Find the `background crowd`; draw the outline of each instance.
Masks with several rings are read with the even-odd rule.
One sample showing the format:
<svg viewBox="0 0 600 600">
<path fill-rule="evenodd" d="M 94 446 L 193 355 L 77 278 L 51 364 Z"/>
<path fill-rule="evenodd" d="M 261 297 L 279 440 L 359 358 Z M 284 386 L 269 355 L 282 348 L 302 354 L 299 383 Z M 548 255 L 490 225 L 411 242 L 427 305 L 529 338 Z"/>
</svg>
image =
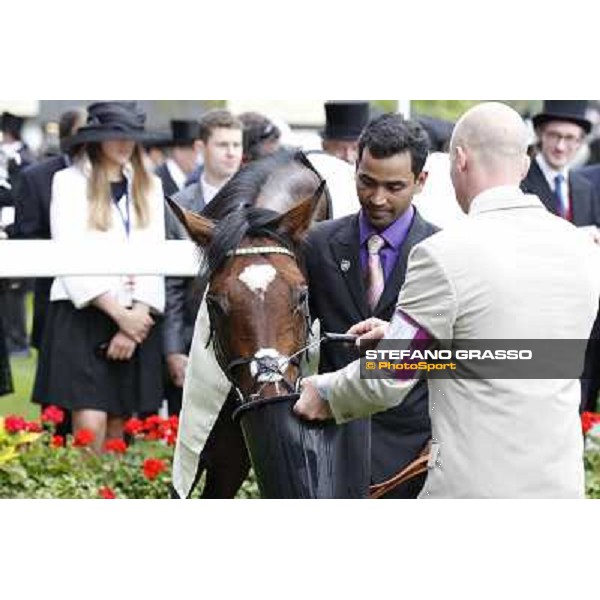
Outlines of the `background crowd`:
<svg viewBox="0 0 600 600">
<path fill-rule="evenodd" d="M 59 146 L 44 143 L 42 155 L 35 155 L 23 140 L 24 117 L 6 112 L 2 114 L 0 157 L 0 237 L 14 239 L 178 239 L 187 236 L 164 202 L 165 195 L 194 212 L 201 212 L 245 164 L 287 149 L 282 140 L 283 125 L 255 111 L 235 115 L 227 109 L 210 109 L 194 119 L 172 119 L 168 133 L 147 128 L 145 115 L 135 102 L 99 102 L 65 111 L 58 121 Z M 13 391 L 9 358 L 27 355 L 35 348 L 38 362 L 32 401 L 43 406 L 51 404 L 65 408 L 71 417 L 61 425 L 62 434 L 84 428 L 94 431 L 96 449 L 100 452 L 107 440 L 123 437 L 122 421 L 133 414 L 146 416 L 162 410 L 176 416 L 181 408 L 181 394 L 199 298 L 192 278 L 132 277 L 88 277 L 0 281 L 0 395 Z M 401 176 L 414 178 L 409 192 L 405 192 L 385 228 L 398 223 L 399 239 L 387 242 L 394 250 L 383 251 L 385 278 L 375 302 L 362 302 L 360 314 L 342 319 L 348 299 L 331 300 L 328 288 L 319 296 L 317 282 L 327 282 L 338 269 L 327 270 L 323 248 L 313 258 L 316 315 L 331 321 L 330 330 L 345 330 L 359 317 L 384 316 L 392 309 L 405 273 L 394 266 L 416 242 L 462 216 L 457 210 L 450 185 L 440 174 L 446 170 L 445 153 L 454 125 L 449 121 L 423 116 L 414 117 L 416 132 L 383 118 L 373 130 L 371 173 L 377 171 L 378 149 L 390 131 L 402 138 L 413 159 Z M 551 212 L 566 219 L 597 239 L 600 223 L 600 145 L 593 129 L 600 113 L 595 103 L 586 101 L 545 101 L 540 112 L 522 117 L 530 124 L 532 166 L 521 188 L 537 195 Z M 332 155 L 350 165 L 347 176 L 366 168 L 358 154 L 358 140 L 370 121 L 382 118 L 382 110 L 365 101 L 327 102 L 323 109 L 322 148 L 308 153 Z M 368 279 L 367 231 L 375 225 L 364 216 L 369 198 L 369 177 L 356 179 L 356 201 L 341 213 L 333 209 L 333 216 L 348 216 L 337 225 L 365 247 L 361 265 Z M 582 379 L 582 409 L 594 411 L 600 386 L 600 354 L 591 343 Z M 403 417 L 394 414 L 377 418 L 382 455 L 389 455 Z M 428 435 L 425 409 L 417 426 L 403 436 L 419 435 L 405 462 L 409 462 Z M 26 324 L 26 293 L 33 291 L 33 327 L 29 336 Z M 336 229 L 322 230 L 322 238 L 312 237 L 313 246 L 326 245 Z M 384 480 L 399 466 L 374 462 Z M 320 368 L 331 371 L 342 366 L 326 355 Z M 361 276 L 356 275 L 356 296 L 365 295 Z M 600 326 L 597 318 L 591 338 L 600 338 Z M 419 489 L 406 489 L 401 494 L 414 498 Z M 439 162 L 426 162 L 428 152 L 437 154 Z M 424 390 L 414 402 L 426 407 Z M 433 179 L 442 178 L 441 187 L 433 189 Z M 424 163 L 414 164 L 418 154 Z"/>
</svg>

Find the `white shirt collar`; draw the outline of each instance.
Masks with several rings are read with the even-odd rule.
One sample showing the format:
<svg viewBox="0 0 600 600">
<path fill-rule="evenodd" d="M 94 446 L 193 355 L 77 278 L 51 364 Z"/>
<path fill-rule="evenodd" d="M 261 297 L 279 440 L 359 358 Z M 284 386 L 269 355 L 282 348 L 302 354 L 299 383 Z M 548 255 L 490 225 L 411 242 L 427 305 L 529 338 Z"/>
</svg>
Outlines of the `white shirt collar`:
<svg viewBox="0 0 600 600">
<path fill-rule="evenodd" d="M 205 176 L 205 172 L 203 171 L 200 179 L 200 183 L 202 187 L 203 197 L 205 203 L 208 204 L 216 195 L 220 189 L 220 187 L 213 186 L 206 181 Z"/>
<path fill-rule="evenodd" d="M 180 191 L 185 185 L 187 178 L 186 174 L 183 171 L 179 166 L 171 157 L 166 160 L 166 167 L 169 173 L 176 185 Z"/>
<path fill-rule="evenodd" d="M 568 186 L 569 167 L 567 166 L 561 170 L 556 170 L 551 167 L 546 160 L 540 151 L 535 158 L 541 170 L 549 185 L 551 190 L 555 190 L 555 179 L 557 175 L 562 174 L 564 177 L 564 183 Z"/>
</svg>

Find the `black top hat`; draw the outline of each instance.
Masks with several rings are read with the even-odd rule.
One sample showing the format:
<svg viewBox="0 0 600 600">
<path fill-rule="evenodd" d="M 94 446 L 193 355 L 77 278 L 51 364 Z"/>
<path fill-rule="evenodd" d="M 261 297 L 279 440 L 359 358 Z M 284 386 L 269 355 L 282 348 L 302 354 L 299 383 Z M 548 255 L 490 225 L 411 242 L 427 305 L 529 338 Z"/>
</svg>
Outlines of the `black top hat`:
<svg viewBox="0 0 600 600">
<path fill-rule="evenodd" d="M 170 145 L 175 146 L 183 146 L 192 145 L 196 140 L 200 139 L 200 123 L 196 120 L 171 120 L 170 125 L 171 125 L 172 137 Z"/>
<path fill-rule="evenodd" d="M 146 114 L 132 101 L 104 101 L 93 103 L 87 107 L 88 114 L 86 124 L 80 128 L 74 135 L 65 140 L 68 147 L 86 143 L 120 139 L 134 140 L 141 143 L 147 141 L 150 137 L 144 129 Z"/>
<path fill-rule="evenodd" d="M 543 108 L 541 112 L 534 116 L 532 120 L 534 127 L 538 127 L 550 121 L 564 121 L 576 124 L 583 128 L 586 134 L 590 133 L 592 126 L 591 122 L 585 116 L 587 105 L 587 100 L 545 100 L 543 104 Z"/>
<path fill-rule="evenodd" d="M 369 121 L 369 103 L 366 101 L 336 101 L 336 102 L 325 102 L 325 111 L 326 121 L 325 128 L 321 133 L 322 138 L 326 140 L 337 140 L 350 141 L 358 139 L 363 129 Z"/>
<path fill-rule="evenodd" d="M 0 131 L 9 133 L 15 137 L 19 137 L 22 128 L 25 120 L 24 118 L 5 111 L 2 114 L 0 118 Z"/>
</svg>

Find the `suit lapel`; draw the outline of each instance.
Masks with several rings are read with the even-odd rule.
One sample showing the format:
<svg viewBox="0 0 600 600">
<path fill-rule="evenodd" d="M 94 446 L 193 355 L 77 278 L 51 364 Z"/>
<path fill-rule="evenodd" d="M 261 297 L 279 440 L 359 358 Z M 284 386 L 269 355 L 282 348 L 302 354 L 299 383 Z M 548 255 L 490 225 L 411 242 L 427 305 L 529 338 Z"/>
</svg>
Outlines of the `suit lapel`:
<svg viewBox="0 0 600 600">
<path fill-rule="evenodd" d="M 358 215 L 350 219 L 345 227 L 339 230 L 335 236 L 329 242 L 331 251 L 337 266 L 360 315 L 364 320 L 370 316 L 370 312 L 366 300 L 366 294 L 360 266 L 360 244 L 359 240 Z"/>
<path fill-rule="evenodd" d="M 532 162 L 530 169 L 524 184 L 525 190 L 536 195 L 537 195 L 550 212 L 556 215 L 559 215 L 559 208 L 557 200 L 535 158 Z"/>
</svg>

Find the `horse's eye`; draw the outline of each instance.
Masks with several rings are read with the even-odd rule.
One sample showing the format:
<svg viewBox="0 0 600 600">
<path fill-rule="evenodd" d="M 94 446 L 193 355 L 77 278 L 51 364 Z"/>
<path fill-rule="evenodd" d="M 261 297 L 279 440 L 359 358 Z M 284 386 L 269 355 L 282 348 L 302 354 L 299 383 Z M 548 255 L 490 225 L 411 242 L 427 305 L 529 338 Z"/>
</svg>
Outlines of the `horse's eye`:
<svg viewBox="0 0 600 600">
<path fill-rule="evenodd" d="M 219 294 L 209 293 L 206 296 L 206 301 L 209 311 L 214 311 L 222 314 L 226 314 L 228 306 L 227 298 L 223 295 Z"/>
<path fill-rule="evenodd" d="M 304 287 L 297 290 L 296 295 L 297 293 L 297 304 L 302 305 L 308 302 L 308 287 Z"/>
</svg>

